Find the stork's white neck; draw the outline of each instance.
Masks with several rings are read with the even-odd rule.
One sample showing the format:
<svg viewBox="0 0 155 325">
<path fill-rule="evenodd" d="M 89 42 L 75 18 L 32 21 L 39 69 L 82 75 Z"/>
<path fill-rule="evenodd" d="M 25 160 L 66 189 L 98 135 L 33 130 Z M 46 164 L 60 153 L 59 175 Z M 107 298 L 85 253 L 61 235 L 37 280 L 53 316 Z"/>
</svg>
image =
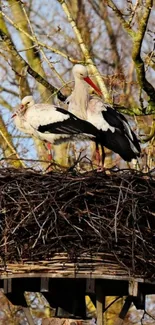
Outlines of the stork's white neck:
<svg viewBox="0 0 155 325">
<path fill-rule="evenodd" d="M 72 93 L 74 100 L 75 103 L 74 114 L 79 117 L 83 119 L 86 119 L 87 117 L 87 108 L 89 96 L 88 93 L 88 86 L 84 80 L 76 79 L 75 80 L 75 85 L 74 89 Z M 74 105 L 73 102 L 72 105 Z"/>
</svg>

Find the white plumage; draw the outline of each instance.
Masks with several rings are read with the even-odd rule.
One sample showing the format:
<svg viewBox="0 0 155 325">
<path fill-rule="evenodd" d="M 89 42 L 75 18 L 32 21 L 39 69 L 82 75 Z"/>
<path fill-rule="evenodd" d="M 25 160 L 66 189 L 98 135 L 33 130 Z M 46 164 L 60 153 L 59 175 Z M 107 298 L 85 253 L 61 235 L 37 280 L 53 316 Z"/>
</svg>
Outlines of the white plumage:
<svg viewBox="0 0 155 325">
<path fill-rule="evenodd" d="M 97 128 L 102 130 L 103 131 L 107 131 L 108 129 L 112 131 L 114 134 L 115 129 L 114 127 L 109 125 L 109 123 L 104 120 L 102 115 L 102 111 L 107 111 L 107 110 L 102 101 L 98 98 L 90 98 L 87 107 L 87 120 L 97 126 Z"/>
<path fill-rule="evenodd" d="M 84 66 L 80 64 L 78 64 L 73 67 L 72 72 L 74 79 L 74 88 L 71 95 L 67 98 L 66 102 L 68 103 L 68 111 L 83 119 L 87 120 L 87 111 L 88 105 L 90 98 L 90 96 L 88 92 L 88 86 L 87 84 L 91 85 L 91 86 L 95 91 L 101 95 L 102 95 L 101 91 L 100 90 L 93 82 L 88 76 L 88 72 L 87 67 Z M 96 158 L 99 165 L 100 156 L 98 148 L 98 143 L 96 146 Z"/>
<path fill-rule="evenodd" d="M 117 153 L 126 161 L 130 161 L 137 158 L 140 154 L 141 150 L 138 139 L 134 133 L 131 129 L 129 124 L 125 117 L 120 113 L 113 109 L 111 105 L 105 103 L 100 99 L 91 98 L 88 104 L 87 111 L 87 120 L 99 129 L 103 131 L 103 145 L 109 149 Z"/>
<path fill-rule="evenodd" d="M 81 65 L 75 65 L 73 69 L 73 73 L 75 80 L 75 86 L 73 91 L 71 95 L 68 99 L 69 105 L 69 110 L 74 113 L 80 115 L 95 126 L 102 131 L 102 144 L 109 149 L 120 155 L 124 160 L 129 161 L 139 156 L 141 151 L 138 139 L 134 133 L 131 129 L 129 124 L 125 117 L 117 111 L 113 109 L 111 105 L 104 103 L 102 99 L 90 96 L 88 93 L 88 89 L 85 85 L 83 80 L 84 76 L 88 75 L 87 68 Z M 101 91 L 95 86 L 95 89 L 101 96 Z M 82 101 L 83 105 L 80 105 Z M 103 155 L 104 153 L 102 149 Z"/>
<path fill-rule="evenodd" d="M 67 99 L 68 107 L 68 111 L 74 114 L 80 118 L 87 120 L 87 108 L 89 100 L 88 85 L 89 84 L 96 91 L 101 94 L 100 90 L 99 89 L 88 76 L 88 72 L 86 67 L 80 64 L 78 64 L 73 67 L 72 72 L 74 79 L 75 84 L 72 93 Z"/>
<path fill-rule="evenodd" d="M 129 124 L 125 117 L 114 109 L 110 105 L 103 102 L 103 100 L 97 97 L 93 97 L 88 94 L 87 81 L 101 96 L 101 92 L 97 86 L 92 82 L 88 76 L 87 68 L 81 65 L 75 65 L 73 69 L 73 73 L 75 81 L 75 86 L 71 95 L 67 98 L 68 106 L 68 111 L 56 106 L 47 104 L 35 104 L 32 96 L 26 96 L 22 101 L 22 105 L 13 116 L 17 128 L 26 133 L 33 135 L 42 140 L 45 140 L 54 144 L 58 144 L 64 141 L 87 140 L 92 140 L 96 142 L 97 148 L 99 143 L 101 144 L 103 150 L 103 145 L 104 146 L 118 154 L 126 161 L 130 161 L 139 156 L 141 151 L 138 139 L 131 129 Z"/>
<path fill-rule="evenodd" d="M 80 119 L 69 112 L 59 107 L 53 105 L 45 104 L 35 104 L 32 96 L 27 96 L 22 99 L 22 103 L 20 107 L 13 116 L 15 124 L 18 129 L 34 136 L 42 140 L 45 140 L 49 142 L 54 144 L 58 144 L 65 141 L 71 141 L 77 139 L 91 139 L 95 141 L 96 137 L 99 132 L 94 126 L 87 122 Z"/>
</svg>

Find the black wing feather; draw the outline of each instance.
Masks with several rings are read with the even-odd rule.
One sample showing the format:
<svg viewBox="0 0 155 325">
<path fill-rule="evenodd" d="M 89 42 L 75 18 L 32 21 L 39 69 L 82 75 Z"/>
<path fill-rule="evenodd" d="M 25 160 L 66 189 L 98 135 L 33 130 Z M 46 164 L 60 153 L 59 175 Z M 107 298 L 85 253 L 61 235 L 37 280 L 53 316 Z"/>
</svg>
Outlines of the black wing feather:
<svg viewBox="0 0 155 325">
<path fill-rule="evenodd" d="M 107 106 L 107 110 L 102 112 L 103 117 L 110 126 L 115 127 L 116 131 L 114 131 L 118 134 L 119 140 L 119 142 L 121 138 L 120 136 L 130 139 L 130 140 L 138 151 L 140 154 L 141 150 L 140 145 L 139 146 L 139 141 L 136 136 L 134 132 L 132 131 L 126 118 L 120 113 L 113 109 L 109 106 Z M 126 123 L 130 129 L 131 135 L 130 135 L 125 126 L 125 123 Z M 125 122 L 124 124 L 123 121 Z M 132 134 L 132 138 L 131 136 Z M 120 132 L 120 135 L 119 134 Z M 123 139 L 122 140 L 123 142 Z M 125 142 L 125 139 L 124 140 Z"/>
<path fill-rule="evenodd" d="M 103 136 L 102 140 L 102 144 L 109 149 L 120 155 L 125 161 L 130 161 L 140 155 L 138 153 L 137 151 L 137 155 L 132 149 L 130 143 L 127 137 L 123 137 L 121 133 L 120 133 L 118 129 L 116 129 L 114 133 L 111 130 L 103 131 L 102 137 Z"/>
<path fill-rule="evenodd" d="M 123 131 L 124 130 L 124 126 L 122 121 L 121 120 L 121 119 L 125 121 L 124 122 L 128 123 L 128 122 L 124 116 L 120 113 L 119 113 L 113 109 L 109 106 L 107 106 L 107 110 L 106 111 L 102 111 L 102 114 L 107 123 L 111 125 L 110 126 L 117 128 Z"/>
<path fill-rule="evenodd" d="M 54 134 L 68 134 L 66 135 L 85 133 L 83 134 L 88 134 L 92 135 L 96 137 L 99 133 L 98 129 L 90 123 L 84 120 L 80 119 L 71 113 L 61 108 L 57 107 L 56 106 L 56 110 L 61 113 L 65 115 L 68 115 L 68 119 L 65 120 L 47 124 L 45 125 L 41 125 L 38 127 L 38 131 L 42 133 L 48 132 Z"/>
</svg>

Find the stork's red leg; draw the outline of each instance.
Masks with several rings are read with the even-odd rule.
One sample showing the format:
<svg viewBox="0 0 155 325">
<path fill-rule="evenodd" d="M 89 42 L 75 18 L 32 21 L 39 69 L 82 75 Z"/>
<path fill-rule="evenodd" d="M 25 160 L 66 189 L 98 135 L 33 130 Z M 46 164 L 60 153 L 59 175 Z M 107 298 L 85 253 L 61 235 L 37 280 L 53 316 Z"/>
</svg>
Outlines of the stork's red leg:
<svg viewBox="0 0 155 325">
<path fill-rule="evenodd" d="M 102 168 L 104 169 L 105 155 L 105 153 L 103 145 L 101 145 L 102 155 Z"/>
<path fill-rule="evenodd" d="M 44 145 L 45 147 L 48 151 L 47 160 L 48 158 L 49 164 L 49 165 L 47 169 L 48 171 L 52 171 L 53 169 L 51 162 L 53 159 L 51 149 L 52 151 L 52 144 L 46 141 L 44 141 Z"/>
<path fill-rule="evenodd" d="M 100 155 L 98 143 L 96 143 L 96 158 L 98 169 L 100 167 L 101 157 Z"/>
<path fill-rule="evenodd" d="M 105 157 L 105 153 L 103 145 L 101 145 L 102 157 L 101 159 L 101 157 L 98 146 L 96 146 L 96 154 L 99 154 L 99 162 L 98 166 L 97 171 L 100 172 L 104 171 L 104 165 Z M 101 162 L 101 167 L 100 165 Z"/>
<path fill-rule="evenodd" d="M 48 160 L 51 161 L 52 161 L 53 157 L 52 156 L 51 150 L 52 148 L 52 144 L 48 142 L 47 141 L 46 146 L 48 150 Z"/>
<path fill-rule="evenodd" d="M 105 153 L 103 145 L 101 145 L 102 157 L 101 161 L 101 165 L 100 169 L 99 167 L 97 171 L 100 172 L 104 171 L 104 167 L 105 157 Z"/>
</svg>

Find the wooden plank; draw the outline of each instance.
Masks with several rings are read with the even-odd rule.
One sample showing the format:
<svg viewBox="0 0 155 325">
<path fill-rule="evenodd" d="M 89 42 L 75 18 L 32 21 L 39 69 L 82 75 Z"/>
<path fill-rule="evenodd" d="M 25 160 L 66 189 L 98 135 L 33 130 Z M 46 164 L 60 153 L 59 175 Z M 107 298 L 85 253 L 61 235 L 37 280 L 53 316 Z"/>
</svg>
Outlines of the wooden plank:
<svg viewBox="0 0 155 325">
<path fill-rule="evenodd" d="M 86 293 L 95 293 L 95 279 L 91 279 L 93 278 L 89 279 L 86 279 Z"/>
<path fill-rule="evenodd" d="M 51 271 L 51 274 L 48 270 L 48 272 L 35 272 L 29 271 L 31 272 L 17 273 L 6 273 L 6 272 L 0 275 L 0 279 L 17 278 L 33 278 L 31 277 L 38 278 L 44 277 L 51 278 L 87 278 L 85 279 L 92 277 L 90 278 L 96 279 L 119 280 L 130 281 L 131 277 L 132 276 L 122 275 L 112 275 L 100 273 L 90 272 L 80 271 L 82 272 L 76 272 L 76 276 L 75 273 L 75 271 L 71 272 L 66 271 L 62 272 L 55 272 Z M 141 278 L 136 278 L 135 276 L 135 281 L 140 282 L 146 282 L 145 279 Z M 152 283 L 151 280 L 150 278 L 150 283 Z M 147 282 L 148 284 L 148 279 Z"/>
<path fill-rule="evenodd" d="M 40 292 L 48 292 L 49 290 L 49 278 L 47 277 L 41 277 L 40 288 Z"/>
<path fill-rule="evenodd" d="M 138 283 L 135 279 L 131 279 L 130 281 L 129 279 L 129 293 L 128 294 L 135 297 L 138 296 Z"/>
<path fill-rule="evenodd" d="M 3 290 L 4 288 L 4 294 L 6 294 L 12 292 L 12 278 L 6 278 L 8 279 L 4 279 Z"/>
<path fill-rule="evenodd" d="M 104 325 L 104 322 L 103 311 L 105 307 L 105 298 L 103 292 L 103 290 L 100 284 L 100 281 L 96 281 L 96 304 L 97 320 L 97 325 Z"/>
</svg>

